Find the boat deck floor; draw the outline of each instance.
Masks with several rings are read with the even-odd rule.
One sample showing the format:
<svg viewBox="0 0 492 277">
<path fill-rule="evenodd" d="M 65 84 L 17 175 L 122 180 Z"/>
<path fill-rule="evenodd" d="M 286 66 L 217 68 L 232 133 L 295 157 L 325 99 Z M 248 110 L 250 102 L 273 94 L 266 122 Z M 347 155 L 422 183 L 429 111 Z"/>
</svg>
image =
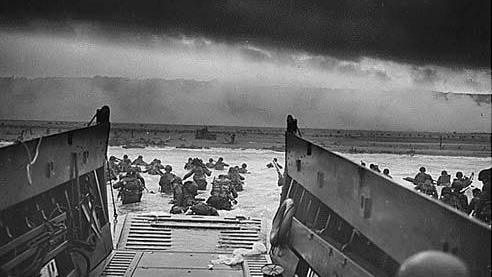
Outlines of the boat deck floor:
<svg viewBox="0 0 492 277">
<path fill-rule="evenodd" d="M 188 216 L 161 214 L 130 214 L 127 215 L 119 233 L 116 248 L 100 267 L 99 274 L 103 276 L 167 276 L 171 277 L 178 276 L 228 276 L 232 277 L 255 276 L 262 276 L 260 269 L 263 265 L 271 262 L 269 255 L 261 255 L 246 257 L 242 264 L 231 266 L 222 264 L 212 265 L 211 261 L 217 259 L 219 255 L 231 256 L 234 249 L 241 248 L 251 249 L 255 242 L 265 242 L 261 230 L 261 220 L 255 219 L 238 217 L 234 218 L 206 216 Z"/>
</svg>

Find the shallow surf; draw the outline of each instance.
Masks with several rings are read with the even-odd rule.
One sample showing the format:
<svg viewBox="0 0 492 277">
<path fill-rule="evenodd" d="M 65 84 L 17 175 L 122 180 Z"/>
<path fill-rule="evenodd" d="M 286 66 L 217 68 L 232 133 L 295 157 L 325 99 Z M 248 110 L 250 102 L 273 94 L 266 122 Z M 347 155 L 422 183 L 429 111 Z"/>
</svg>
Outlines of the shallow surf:
<svg viewBox="0 0 492 277">
<path fill-rule="evenodd" d="M 223 157 L 226 163 L 232 166 L 247 163 L 250 173 L 242 175 L 245 177 L 244 191 L 239 193 L 238 204 L 233 211 L 219 211 L 221 216 L 234 216 L 239 215 L 250 217 L 263 218 L 266 230 L 270 229 L 272 219 L 279 203 L 280 195 L 280 189 L 277 185 L 277 174 L 275 168 L 267 168 L 266 166 L 273 158 L 277 158 L 280 164 L 284 164 L 284 154 L 269 150 L 213 148 L 209 149 L 183 149 L 167 147 L 163 148 L 128 149 L 118 147 L 109 147 L 108 154 L 121 158 L 126 153 L 132 161 L 139 155 L 143 156 L 145 161 L 150 162 L 155 158 L 161 160 L 164 165 L 168 164 L 172 166 L 175 174 L 181 177 L 188 172 L 184 169 L 185 163 L 189 157 L 199 157 L 205 162 L 212 158 L 216 161 L 219 157 Z M 445 170 L 453 176 L 457 171 L 461 171 L 468 176 L 474 171 L 477 176 L 479 171 L 492 166 L 492 158 L 437 156 L 418 155 L 414 156 L 389 154 L 356 154 L 338 153 L 358 164 L 362 159 L 368 167 L 370 163 L 378 164 L 380 169 L 389 168 L 391 177 L 400 185 L 412 187 L 410 183 L 406 182 L 402 178 L 409 176 L 413 177 L 421 166 L 425 166 L 434 179 L 437 179 L 441 171 Z M 145 179 L 149 192 L 144 192 L 142 202 L 128 205 L 121 205 L 121 201 L 116 201 L 116 207 L 118 215 L 123 215 L 130 212 L 169 212 L 171 195 L 158 193 L 158 187 L 159 175 L 141 174 Z M 207 178 L 208 184 L 207 191 L 201 191 L 197 197 L 206 199 L 209 195 L 213 177 L 228 172 L 212 170 L 212 176 Z M 473 184 L 480 188 L 482 184 L 475 180 Z M 112 210 L 111 198 L 109 198 L 109 209 Z M 114 192 L 115 200 L 118 193 Z"/>
</svg>

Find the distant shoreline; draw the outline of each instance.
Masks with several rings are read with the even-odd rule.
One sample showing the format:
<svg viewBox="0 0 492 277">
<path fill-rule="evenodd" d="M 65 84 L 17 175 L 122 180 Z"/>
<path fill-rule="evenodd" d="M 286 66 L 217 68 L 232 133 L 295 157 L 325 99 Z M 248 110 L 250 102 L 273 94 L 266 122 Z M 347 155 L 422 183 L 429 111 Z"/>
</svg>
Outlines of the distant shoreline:
<svg viewBox="0 0 492 277">
<path fill-rule="evenodd" d="M 332 151 L 343 153 L 417 155 L 480 157 L 491 157 L 491 133 L 455 133 L 376 131 L 345 130 L 304 129 L 303 136 Z M 215 148 L 250 149 L 270 150 L 280 152 L 284 152 L 284 130 L 280 128 L 242 127 L 217 126 L 209 127 L 207 132 L 196 133 L 204 127 L 188 125 L 122 124 L 112 124 L 109 142 L 110 146 L 120 146 L 132 148 L 140 148 L 148 146 L 161 147 L 172 147 L 192 149 Z M 0 140 L 9 141 L 24 140 L 57 133 L 76 128 L 84 127 L 82 123 L 67 122 L 29 121 L 0 121 Z M 230 142 L 234 133 L 234 143 Z M 197 138 L 202 135 L 202 139 Z"/>
</svg>

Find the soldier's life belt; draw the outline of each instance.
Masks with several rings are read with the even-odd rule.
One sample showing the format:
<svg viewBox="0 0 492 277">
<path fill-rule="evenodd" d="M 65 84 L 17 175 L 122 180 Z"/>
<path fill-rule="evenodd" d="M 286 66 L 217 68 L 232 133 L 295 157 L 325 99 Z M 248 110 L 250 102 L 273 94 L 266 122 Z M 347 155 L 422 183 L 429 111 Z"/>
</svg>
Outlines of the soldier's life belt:
<svg viewBox="0 0 492 277">
<path fill-rule="evenodd" d="M 270 234 L 270 242 L 272 246 L 277 246 L 286 242 L 288 237 L 287 236 L 291 226 L 292 222 L 292 218 L 295 212 L 295 207 L 293 199 L 288 198 L 283 201 L 276 214 L 273 220 L 271 233 Z"/>
</svg>

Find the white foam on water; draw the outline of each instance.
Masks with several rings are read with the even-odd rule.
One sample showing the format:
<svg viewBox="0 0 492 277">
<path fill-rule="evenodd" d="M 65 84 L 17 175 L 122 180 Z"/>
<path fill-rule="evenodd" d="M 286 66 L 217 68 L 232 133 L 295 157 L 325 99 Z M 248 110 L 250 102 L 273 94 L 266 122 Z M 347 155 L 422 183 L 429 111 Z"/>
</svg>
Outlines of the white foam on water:
<svg viewBox="0 0 492 277">
<path fill-rule="evenodd" d="M 244 190 L 239 193 L 238 204 L 233 211 L 219 211 L 221 216 L 231 216 L 240 215 L 248 217 L 255 217 L 264 219 L 264 223 L 267 230 L 271 228 L 271 222 L 279 204 L 280 194 L 280 189 L 277 185 L 277 174 L 275 168 L 267 168 L 266 164 L 277 158 L 280 164 L 284 164 L 284 154 L 270 150 L 213 148 L 209 149 L 183 149 L 167 147 L 163 148 L 125 149 L 118 147 L 110 147 L 108 151 L 109 155 L 121 157 L 126 153 L 132 161 L 139 155 L 143 155 L 145 161 L 149 162 L 156 158 L 161 160 L 164 165 L 170 164 L 177 175 L 181 177 L 188 172 L 183 167 L 189 157 L 199 157 L 205 162 L 212 158 L 216 161 L 219 157 L 223 157 L 225 162 L 232 166 L 247 163 L 250 174 L 244 174 L 245 179 Z M 372 163 L 378 164 L 380 169 L 389 168 L 391 175 L 396 182 L 405 186 L 412 186 L 401 178 L 409 176 L 414 177 L 420 167 L 425 166 L 434 179 L 437 179 L 441 171 L 445 170 L 453 176 L 457 171 L 461 171 L 468 176 L 471 172 L 475 172 L 475 177 L 481 169 L 492 167 L 492 158 L 437 156 L 418 155 L 414 156 L 390 154 L 344 154 L 340 154 L 357 163 L 362 160 L 368 165 Z M 171 205 L 167 203 L 173 196 L 155 193 L 144 192 L 141 203 L 122 205 L 119 200 L 116 204 L 119 215 L 131 212 L 169 212 Z M 158 192 L 159 176 L 142 174 L 146 181 L 147 188 L 151 191 Z M 207 178 L 209 184 L 208 191 L 201 192 L 197 197 L 208 199 L 212 178 L 227 171 L 213 171 L 212 176 Z M 475 180 L 474 185 L 481 188 L 481 183 Z"/>
</svg>

